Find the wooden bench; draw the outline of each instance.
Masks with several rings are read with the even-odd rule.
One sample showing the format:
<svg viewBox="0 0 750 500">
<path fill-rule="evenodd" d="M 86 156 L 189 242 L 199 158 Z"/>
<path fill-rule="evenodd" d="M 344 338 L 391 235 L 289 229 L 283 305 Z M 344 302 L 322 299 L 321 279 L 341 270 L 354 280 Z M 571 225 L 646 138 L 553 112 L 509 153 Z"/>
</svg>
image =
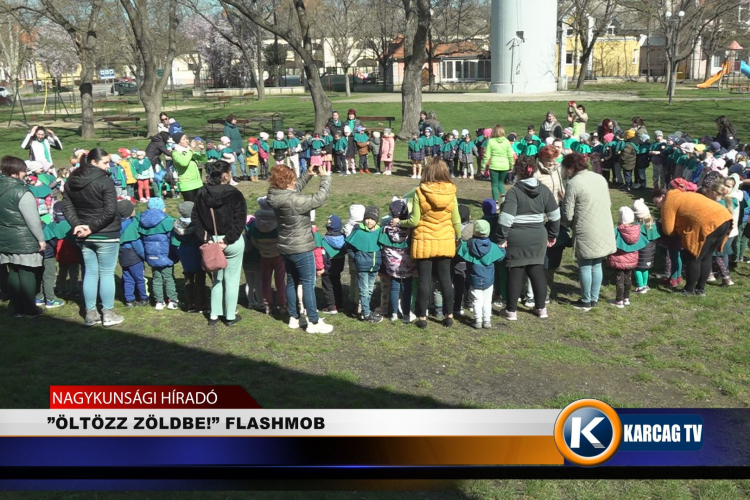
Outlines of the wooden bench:
<svg viewBox="0 0 750 500">
<path fill-rule="evenodd" d="M 212 98 L 221 96 L 225 93 L 224 92 L 223 90 L 207 90 L 203 92 L 203 95 L 204 101 L 209 99 Z"/>
<path fill-rule="evenodd" d="M 248 92 L 244 93 L 241 97 L 238 97 L 238 100 L 242 102 L 247 103 L 253 99 L 255 95 L 255 91 L 250 91 L 252 92 Z"/>
<path fill-rule="evenodd" d="M 357 119 L 364 123 L 365 122 L 378 122 L 379 125 L 386 121 L 388 122 L 388 128 L 392 129 L 392 124 L 394 120 L 395 122 L 396 117 L 380 116 L 357 116 Z M 382 132 L 386 127 L 382 126 L 378 127 L 368 127 L 365 125 L 368 130 L 373 131 L 378 131 Z"/>
<path fill-rule="evenodd" d="M 219 96 L 218 98 L 217 96 L 217 101 L 212 104 L 214 108 L 218 108 L 220 106 L 223 108 L 225 108 L 227 104 L 230 104 L 231 97 L 229 96 Z"/>
<path fill-rule="evenodd" d="M 112 129 L 122 130 L 130 132 L 132 137 L 139 136 L 141 131 L 140 127 L 136 126 L 125 126 L 119 125 L 119 123 L 126 122 L 133 122 L 137 124 L 140 120 L 140 117 L 132 116 L 110 116 L 103 118 L 103 121 L 107 123 L 108 133 L 109 138 L 112 139 Z"/>
<path fill-rule="evenodd" d="M 206 131 L 209 132 L 209 138 L 214 139 L 215 137 L 215 125 L 223 126 L 225 124 L 226 120 L 222 118 L 212 119 L 207 120 L 207 124 L 209 124 L 211 128 L 207 128 Z M 239 124 L 242 128 L 242 135 L 244 136 L 246 132 L 246 126 L 251 120 L 247 119 L 238 118 L 236 121 L 238 126 Z"/>
</svg>

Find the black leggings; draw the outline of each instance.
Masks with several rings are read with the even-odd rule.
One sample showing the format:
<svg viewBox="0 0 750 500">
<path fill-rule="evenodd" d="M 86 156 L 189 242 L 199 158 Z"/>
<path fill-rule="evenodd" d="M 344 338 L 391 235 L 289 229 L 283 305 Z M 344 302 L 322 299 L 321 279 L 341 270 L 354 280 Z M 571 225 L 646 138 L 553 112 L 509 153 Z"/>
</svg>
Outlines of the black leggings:
<svg viewBox="0 0 750 500">
<path fill-rule="evenodd" d="M 341 277 L 346 259 L 342 257 L 331 259 L 330 268 L 322 276 L 322 286 L 326 300 L 326 307 L 336 306 L 337 309 L 343 309 L 344 304 L 343 295 L 343 290 L 341 282 Z"/>
<path fill-rule="evenodd" d="M 428 259 L 421 259 L 417 260 L 417 266 L 419 277 L 419 284 L 417 301 L 416 306 L 416 315 L 420 318 L 426 317 L 429 300 L 431 295 L 432 286 L 432 277 L 435 275 L 439 283 L 443 296 L 443 312 L 445 316 L 453 314 L 454 298 L 454 292 L 451 280 L 452 275 L 451 270 L 452 257 L 435 257 Z"/>
<path fill-rule="evenodd" d="M 195 189 L 187 191 L 182 191 L 181 194 L 183 198 L 184 202 L 185 201 L 195 202 L 194 201 L 200 188 L 196 189 Z"/>
<path fill-rule="evenodd" d="M 682 250 L 682 260 L 687 272 L 685 290 L 691 292 L 696 289 L 704 290 L 709 275 L 711 271 L 712 256 L 714 252 L 718 250 L 725 237 L 731 229 L 732 225 L 732 221 L 727 221 L 710 234 L 706 239 L 700 253 L 697 257 L 693 255 L 685 249 Z"/>
<path fill-rule="evenodd" d="M 511 267 L 507 269 L 508 275 L 508 281 L 507 285 L 508 293 L 506 309 L 509 313 L 517 311 L 517 305 L 524 283 L 524 274 L 528 276 L 532 287 L 536 309 L 541 309 L 545 307 L 545 303 L 547 288 L 543 264 L 537 264 L 517 267 Z"/>
</svg>

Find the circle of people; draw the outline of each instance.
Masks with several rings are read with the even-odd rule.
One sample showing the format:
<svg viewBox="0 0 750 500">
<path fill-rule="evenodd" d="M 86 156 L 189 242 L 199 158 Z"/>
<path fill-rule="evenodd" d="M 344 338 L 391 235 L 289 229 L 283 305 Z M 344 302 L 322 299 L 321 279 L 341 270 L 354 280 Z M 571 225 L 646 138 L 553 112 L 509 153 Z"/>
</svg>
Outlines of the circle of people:
<svg viewBox="0 0 750 500">
<path fill-rule="evenodd" d="M 538 131 L 531 124 L 522 138 L 500 126 L 478 130 L 474 141 L 467 130 L 444 133 L 433 112 L 424 112 L 407 146 L 412 175 L 420 185 L 393 200 L 383 218 L 378 207 L 352 204 L 347 222 L 334 214 L 326 218 L 324 233 L 314 225 L 315 213 L 330 198 L 332 170 L 344 175 L 369 172 L 367 155 L 375 153 L 374 173 L 393 173 L 393 131 L 369 137 L 351 108 L 344 123 L 335 111 L 321 136 L 278 132 L 270 145 L 265 132 L 243 145 L 234 115 L 228 115 L 220 147 L 186 135 L 178 122 L 161 113 L 159 131 L 145 150 L 74 150 L 70 168 L 55 168 L 49 151 L 63 146 L 52 130 L 34 126 L 21 145 L 30 152 L 28 162 L 7 155 L 1 160 L 0 209 L 6 214 L 0 227 L 0 289 L 18 318 L 35 317 L 83 293 L 86 325 L 114 326 L 125 319 L 114 312 L 116 264 L 122 268 L 122 293 L 126 307 L 153 305 L 158 310 L 180 308 L 173 267 L 182 263 L 187 313 L 205 313 L 209 324 L 236 325 L 241 319 L 237 312 L 242 271 L 245 276 L 246 307 L 270 314 L 288 315 L 289 328 L 306 328 L 308 333 L 330 333 L 333 329 L 318 313 L 330 315 L 346 310 L 368 323 L 400 320 L 426 329 L 430 313 L 447 328 L 470 308 L 475 328 L 492 328 L 493 306 L 505 320 L 516 321 L 519 303 L 540 318 L 548 318 L 547 304 L 558 295 L 554 279 L 565 249 L 572 247 L 578 266 L 580 298 L 570 305 L 585 312 L 598 306 L 604 261 L 614 270 L 616 289 L 611 304 L 619 309 L 630 305 L 630 293 L 648 294 L 650 273 L 659 254 L 664 256 L 664 283 L 685 295 L 705 296 L 706 282 L 721 280 L 721 286 L 733 286 L 729 269 L 746 260 L 748 207 L 748 145 L 742 146 L 728 117 L 716 118 L 717 135 L 696 140 L 687 133 L 655 133 L 653 142 L 641 117 L 634 117 L 626 131 L 608 117 L 590 134 L 585 131 L 588 118 L 583 105 L 568 103 L 568 126 L 564 129 L 550 110 Z M 474 178 L 474 157 L 478 165 L 477 176 L 491 179 L 492 196 L 482 201 L 483 218 L 471 221 L 469 207 L 458 203 L 455 178 Z M 612 219 L 609 189 L 646 190 L 648 167 L 652 167 L 653 203 L 661 212 L 657 221 L 642 197 L 619 209 L 617 225 Z M 248 216 L 245 198 L 235 186 L 240 180 L 256 181 L 269 178 L 269 193 L 257 200 L 258 210 Z M 163 196 L 182 197 L 178 219 L 167 215 Z M 322 177 L 317 193 L 304 195 L 305 186 L 314 176 Z M 318 308 L 314 285 L 320 276 L 325 304 Z M 348 305 L 345 300 L 341 278 L 348 260 Z M 379 277 L 381 303 L 373 309 L 371 301 Z M 145 270 L 150 266 L 152 286 L 149 294 Z M 136 215 L 137 201 L 145 203 L 147 208 Z M 211 292 L 206 294 L 206 276 L 211 278 Z M 82 289 L 77 280 L 83 267 Z"/>
</svg>

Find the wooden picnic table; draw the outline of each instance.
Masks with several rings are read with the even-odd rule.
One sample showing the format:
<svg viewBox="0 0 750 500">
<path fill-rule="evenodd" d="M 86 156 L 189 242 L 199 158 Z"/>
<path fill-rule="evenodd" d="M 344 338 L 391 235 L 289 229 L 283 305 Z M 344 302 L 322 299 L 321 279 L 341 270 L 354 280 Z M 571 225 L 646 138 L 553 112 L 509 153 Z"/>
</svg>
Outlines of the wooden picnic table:
<svg viewBox="0 0 750 500">
<path fill-rule="evenodd" d="M 229 96 L 219 96 L 218 98 L 217 96 L 217 101 L 213 103 L 213 107 L 216 108 L 220 106 L 224 108 L 225 108 L 227 104 L 230 104 L 231 97 Z"/>
<path fill-rule="evenodd" d="M 357 119 L 363 122 L 381 122 L 388 121 L 388 128 L 392 128 L 392 122 L 395 121 L 396 117 L 380 116 L 357 116 Z M 382 132 L 385 127 L 366 127 L 370 130 L 376 130 Z"/>
<path fill-rule="evenodd" d="M 250 91 L 252 92 L 246 92 L 241 96 L 237 98 L 242 102 L 246 103 L 253 99 L 255 95 L 255 91 Z"/>
<path fill-rule="evenodd" d="M 140 117 L 134 116 L 109 116 L 103 118 L 103 121 L 107 123 L 108 133 L 109 138 L 112 138 L 112 128 L 116 128 L 119 130 L 125 130 L 130 132 L 132 137 L 133 136 L 139 135 L 140 128 L 136 126 L 122 126 L 118 123 L 127 122 L 133 122 L 137 124 L 140 120 Z"/>
</svg>

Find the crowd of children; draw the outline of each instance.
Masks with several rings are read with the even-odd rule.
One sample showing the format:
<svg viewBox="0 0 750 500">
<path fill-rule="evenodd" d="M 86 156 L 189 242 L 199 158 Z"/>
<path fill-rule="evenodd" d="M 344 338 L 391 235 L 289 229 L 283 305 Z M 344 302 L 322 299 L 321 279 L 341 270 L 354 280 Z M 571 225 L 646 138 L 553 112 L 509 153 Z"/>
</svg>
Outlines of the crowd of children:
<svg viewBox="0 0 750 500">
<path fill-rule="evenodd" d="M 561 137 L 549 136 L 543 142 L 530 125 L 522 139 L 512 132 L 507 136 L 516 157 L 536 157 L 545 145 L 556 147 L 558 164 L 568 152 L 584 154 L 594 170 L 616 186 L 628 191 L 647 188 L 647 168 L 653 168 L 652 187 L 698 191 L 724 205 L 733 212 L 734 225 L 724 250 L 714 255 L 715 270 L 724 286 L 732 286 L 730 268 L 745 261 L 750 200 L 748 196 L 750 145 L 741 145 L 727 117 L 717 119 L 718 135 L 697 140 L 679 131 L 667 136 L 657 130 L 652 141 L 640 117 L 635 117 L 631 128 L 624 131 L 608 118 L 591 134 L 567 127 Z M 174 266 L 182 264 L 186 312 L 206 311 L 206 273 L 202 268 L 199 246 L 191 228 L 192 201 L 178 204 L 179 218 L 168 216 L 163 195 L 180 196 L 169 154 L 173 144 L 167 132 L 161 132 L 146 150 L 121 148 L 111 158 L 109 173 L 119 197 L 117 209 L 121 224 L 119 259 L 122 275 L 122 299 L 127 307 L 153 305 L 157 311 L 180 309 Z M 327 217 L 324 231 L 317 232 L 316 269 L 324 290 L 320 311 L 332 315 L 347 308 L 365 322 L 378 323 L 385 318 L 412 322 L 418 270 L 410 252 L 411 229 L 389 225 L 390 219 L 408 219 L 410 197 L 393 197 L 384 218 L 376 206 L 352 205 L 346 225 L 335 213 Z M 361 173 L 392 174 L 395 136 L 390 129 L 370 134 L 360 123 L 343 124 L 332 133 L 327 126 L 321 133 L 310 134 L 291 129 L 277 132 L 271 142 L 267 133 L 248 139 L 242 177 L 254 182 L 269 175 L 270 164 L 287 166 L 302 176 L 308 168 L 336 170 L 342 175 Z M 493 306 L 501 305 L 505 295 L 504 249 L 497 246 L 496 226 L 503 207 L 490 197 L 482 202 L 483 218 L 471 222 L 467 205 L 459 206 L 463 230 L 451 271 L 455 292 L 454 314 L 464 315 L 464 306 L 472 310 L 475 328 L 491 328 Z M 75 148 L 69 167 L 55 169 L 51 162 L 28 161 L 27 184 L 37 200 L 47 242 L 37 305 L 51 309 L 65 304 L 59 297 L 76 299 L 80 293 L 81 257 L 57 198 L 63 194 L 67 177 L 79 164 L 85 151 Z M 629 206 L 621 207 L 615 233 L 617 251 L 606 259 L 614 274 L 616 294 L 611 303 L 619 309 L 630 305 L 631 293 L 648 293 L 650 276 L 661 247 L 665 262 L 665 283 L 674 289 L 682 282 L 679 243 L 660 234 L 659 226 L 642 197 Z M 265 197 L 257 198 L 257 210 L 246 219 L 244 266 L 247 306 L 269 315 L 286 311 L 286 271 L 278 247 L 277 220 Z M 467 129 L 437 134 L 428 126 L 414 132 L 406 147 L 413 179 L 421 179 L 423 162 L 438 157 L 448 164 L 453 177 L 472 178 L 482 175 L 484 147 L 494 130 L 478 128 L 475 140 Z M 217 143 L 206 141 L 207 169 L 215 161 L 237 162 L 226 136 Z M 49 158 L 49 145 L 59 146 L 59 139 L 50 142 L 34 129 L 26 141 L 38 140 L 32 156 Z M 349 301 L 343 290 L 342 275 L 349 265 Z M 437 285 L 432 300 L 439 312 L 443 300 Z M 372 300 L 378 279 L 381 291 L 379 300 Z M 565 193 L 564 179 L 555 193 Z M 196 136 L 193 146 L 203 143 Z M 139 201 L 145 209 L 136 211 Z"/>
</svg>

